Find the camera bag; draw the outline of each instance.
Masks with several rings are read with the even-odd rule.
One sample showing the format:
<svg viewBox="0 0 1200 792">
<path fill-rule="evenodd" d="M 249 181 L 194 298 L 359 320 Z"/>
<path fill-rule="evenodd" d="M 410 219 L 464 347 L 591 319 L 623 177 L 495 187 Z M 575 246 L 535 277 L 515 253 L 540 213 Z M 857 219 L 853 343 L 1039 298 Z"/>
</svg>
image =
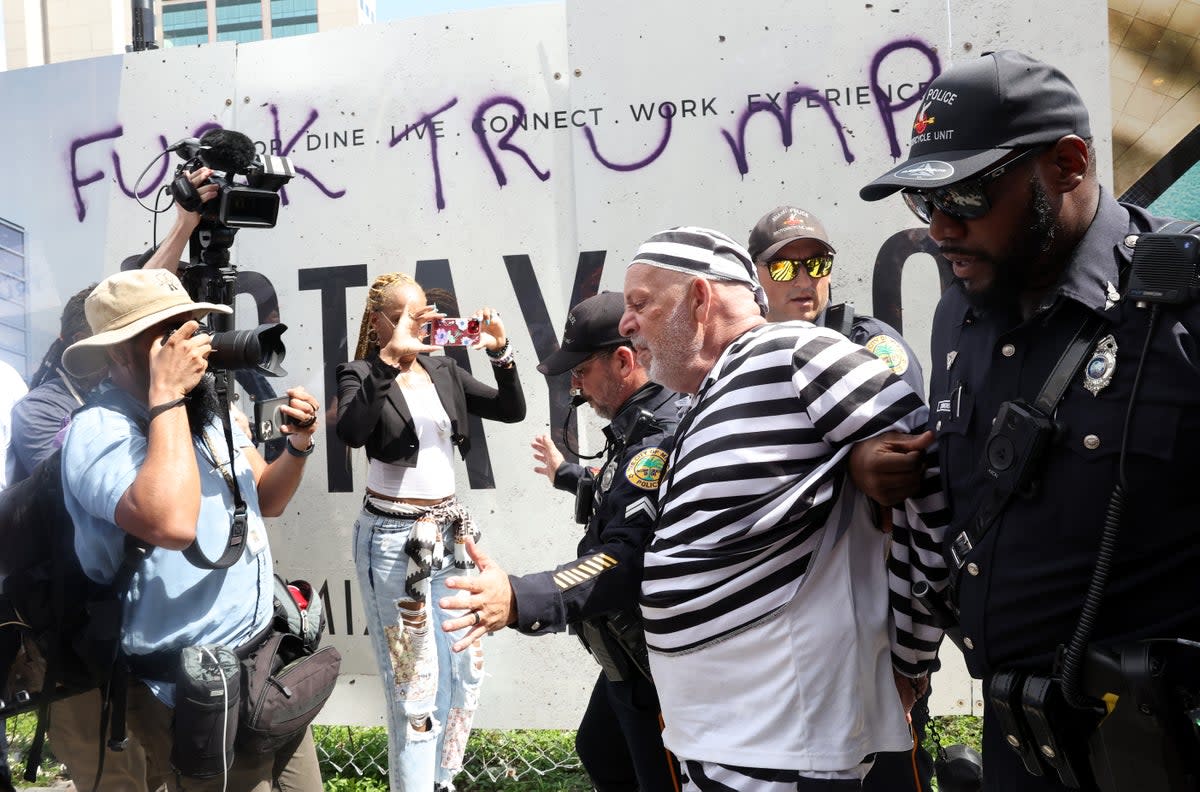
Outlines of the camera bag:
<svg viewBox="0 0 1200 792">
<path fill-rule="evenodd" d="M 172 748 L 170 756 L 171 765 L 184 776 L 201 779 L 218 777 L 231 770 L 235 757 L 234 747 L 239 715 L 241 666 L 235 653 L 222 645 L 187 646 L 181 652 L 177 671 Z"/>
<path fill-rule="evenodd" d="M 240 724 L 237 733 L 237 748 L 252 753 L 273 752 L 300 735 L 315 718 L 333 691 L 339 673 L 341 656 L 337 649 L 331 646 L 309 652 L 300 637 L 291 633 L 273 632 L 264 644 L 243 662 Z"/>
<path fill-rule="evenodd" d="M 295 737 L 310 724 L 331 694 L 340 669 L 340 655 L 334 647 L 318 648 L 325 626 L 322 601 L 309 582 L 303 580 L 287 581 L 276 573 L 274 591 L 275 613 L 272 632 L 265 642 L 243 661 L 242 682 L 242 708 L 237 744 L 240 749 L 256 753 L 272 752 Z"/>
</svg>

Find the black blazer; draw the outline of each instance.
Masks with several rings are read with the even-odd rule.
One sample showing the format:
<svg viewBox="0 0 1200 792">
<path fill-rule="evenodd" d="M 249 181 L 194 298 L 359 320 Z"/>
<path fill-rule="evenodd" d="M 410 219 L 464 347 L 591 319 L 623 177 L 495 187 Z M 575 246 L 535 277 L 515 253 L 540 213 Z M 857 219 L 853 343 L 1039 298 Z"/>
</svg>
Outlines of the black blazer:
<svg viewBox="0 0 1200 792">
<path fill-rule="evenodd" d="M 357 448 L 365 445 L 370 458 L 408 467 L 415 467 L 418 450 L 418 441 L 410 412 L 401 388 L 394 382 L 399 370 L 381 361 L 376 354 L 364 359 L 340 364 L 337 369 L 338 389 L 337 436 L 348 445 Z M 429 375 L 451 423 L 451 440 L 459 449 L 464 458 L 470 447 L 468 413 L 510 424 L 524 420 L 526 407 L 515 364 L 508 368 L 493 368 L 498 389 L 479 382 L 449 358 L 421 355 L 420 362 Z"/>
</svg>

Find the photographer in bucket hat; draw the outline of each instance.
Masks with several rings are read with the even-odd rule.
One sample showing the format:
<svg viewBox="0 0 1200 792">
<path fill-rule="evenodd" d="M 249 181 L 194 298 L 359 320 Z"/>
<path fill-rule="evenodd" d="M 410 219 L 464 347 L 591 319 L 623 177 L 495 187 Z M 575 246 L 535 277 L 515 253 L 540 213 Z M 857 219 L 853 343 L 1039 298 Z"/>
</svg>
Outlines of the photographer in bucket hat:
<svg viewBox="0 0 1200 792">
<path fill-rule="evenodd" d="M 267 789 L 282 776 L 290 779 L 288 789 L 320 790 L 321 782 L 309 729 L 274 753 L 232 755 L 216 777 L 193 778 L 184 758 L 172 752 L 176 726 L 175 670 L 184 647 L 216 644 L 241 653 L 264 637 L 273 617 L 273 567 L 263 517 L 280 515 L 299 485 L 317 424 L 317 404 L 302 388 L 289 389 L 290 403 L 281 409 L 296 422 L 282 430 L 289 435 L 289 451 L 268 466 L 239 428 L 230 426 L 207 370 L 212 338 L 200 329 L 198 320 L 212 312 L 230 313 L 228 306 L 194 302 L 173 274 L 156 268 L 118 273 L 100 282 L 85 301 L 85 314 L 94 335 L 74 343 L 63 353 L 63 365 L 74 376 L 84 376 L 108 366 L 108 379 L 99 386 L 88 407 L 77 412 L 68 429 L 62 451 L 64 499 L 75 526 L 75 550 L 84 573 L 95 582 L 107 585 L 117 576 L 128 536 L 151 546 L 125 594 L 122 650 L 135 680 L 128 689 L 127 727 L 145 749 L 147 764 L 166 777 L 170 789 Z M 211 558 L 227 546 L 237 554 L 231 566 L 218 570 L 194 566 L 186 552 L 194 545 Z M 245 532 L 240 550 L 229 540 L 237 490 L 245 505 Z"/>
<path fill-rule="evenodd" d="M 957 63 L 930 83 L 915 115 L 909 158 L 860 190 L 864 200 L 876 200 L 899 191 L 952 267 L 955 282 L 942 294 L 933 323 L 930 428 L 935 431 L 952 513 L 944 550 L 953 586 L 946 613 L 956 617 L 968 670 L 983 682 L 985 790 L 1182 789 L 1195 784 L 1200 747 L 1185 718 L 1180 691 L 1196 696 L 1198 660 L 1170 639 L 1200 640 L 1200 605 L 1194 581 L 1200 553 L 1194 530 L 1200 499 L 1189 459 L 1200 438 L 1200 304 L 1183 289 L 1182 298 L 1168 304 L 1163 288 L 1146 287 L 1190 254 L 1194 273 L 1197 228 L 1118 202 L 1098 178 L 1088 113 L 1079 94 L 1062 70 L 1010 49 Z M 861 464 L 890 465 L 886 449 L 855 458 Z M 1168 668 L 1194 669 L 1167 684 Z M 1100 681 L 1098 668 L 1120 669 Z"/>
</svg>

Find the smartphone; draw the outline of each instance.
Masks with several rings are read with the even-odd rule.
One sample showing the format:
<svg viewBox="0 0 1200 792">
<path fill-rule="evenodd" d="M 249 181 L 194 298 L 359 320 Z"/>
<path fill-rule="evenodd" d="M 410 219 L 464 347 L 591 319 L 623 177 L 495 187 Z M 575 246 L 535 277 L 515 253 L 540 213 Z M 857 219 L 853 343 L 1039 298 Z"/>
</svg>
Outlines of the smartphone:
<svg viewBox="0 0 1200 792">
<path fill-rule="evenodd" d="M 282 437 L 281 427 L 285 424 L 289 425 L 295 423 L 294 419 L 282 412 L 281 407 L 290 404 L 290 396 L 283 396 L 255 402 L 254 408 L 253 439 L 255 443 L 262 443 Z"/>
<path fill-rule="evenodd" d="M 480 320 L 473 318 L 442 318 L 433 320 L 430 324 L 430 343 L 439 346 L 471 346 L 479 342 L 481 329 Z"/>
</svg>

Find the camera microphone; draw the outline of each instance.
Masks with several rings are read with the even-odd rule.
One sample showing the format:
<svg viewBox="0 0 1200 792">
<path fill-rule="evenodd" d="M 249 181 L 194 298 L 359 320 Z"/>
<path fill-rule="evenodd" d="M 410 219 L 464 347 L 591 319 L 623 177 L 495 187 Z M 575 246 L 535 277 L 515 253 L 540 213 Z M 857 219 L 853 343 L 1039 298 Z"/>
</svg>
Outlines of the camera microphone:
<svg viewBox="0 0 1200 792">
<path fill-rule="evenodd" d="M 187 160 L 193 159 L 199 152 L 201 147 L 201 143 L 199 139 L 194 137 L 188 137 L 180 140 L 167 147 L 165 151 L 168 153 L 173 152 L 177 152 L 182 159 Z"/>
<path fill-rule="evenodd" d="M 253 141 L 243 133 L 218 128 L 210 130 L 199 139 L 199 155 L 204 164 L 215 171 L 241 173 L 245 172 L 255 161 L 257 154 Z"/>
</svg>

